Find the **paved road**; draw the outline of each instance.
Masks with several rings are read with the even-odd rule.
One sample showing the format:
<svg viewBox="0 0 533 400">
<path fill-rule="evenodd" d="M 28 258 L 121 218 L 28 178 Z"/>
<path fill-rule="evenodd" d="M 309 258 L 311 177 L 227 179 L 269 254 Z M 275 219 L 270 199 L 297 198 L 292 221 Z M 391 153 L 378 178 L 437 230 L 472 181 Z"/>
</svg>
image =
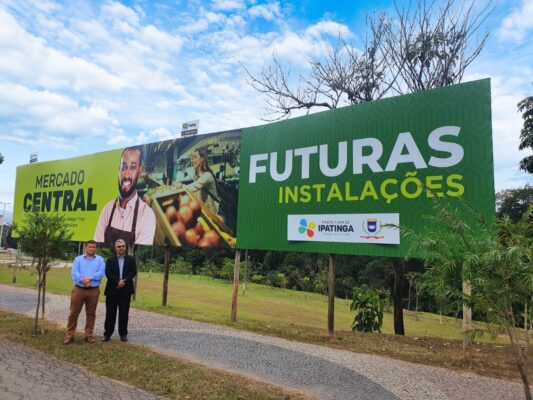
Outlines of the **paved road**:
<svg viewBox="0 0 533 400">
<path fill-rule="evenodd" d="M 148 346 L 158 351 L 191 359 L 208 366 L 214 366 L 244 374 L 263 381 L 299 390 L 325 400 L 361 399 L 368 400 L 446 400 L 467 400 L 484 399 L 513 400 L 523 398 L 523 391 L 520 384 L 468 374 L 464 374 L 441 368 L 425 366 L 377 356 L 361 354 L 291 341 L 237 330 L 226 327 L 191 321 L 133 309 L 130 314 L 130 341 Z M 29 289 L 0 285 L 0 309 L 32 315 L 35 307 L 35 292 Z M 68 296 L 49 295 L 47 306 L 47 317 L 64 324 L 68 314 Z M 103 327 L 104 305 L 100 304 L 97 313 L 97 327 Z M 84 322 L 80 321 L 79 327 L 83 328 Z M 96 333 L 103 333 L 101 328 Z"/>
<path fill-rule="evenodd" d="M 22 345 L 0 338 L 0 399 L 5 400 L 40 400 L 44 399 L 57 400 L 106 400 L 110 399 L 123 400 L 155 400 L 161 398 L 149 393 L 110 379 L 92 375 L 85 370 L 69 363 L 62 362 Z"/>
</svg>

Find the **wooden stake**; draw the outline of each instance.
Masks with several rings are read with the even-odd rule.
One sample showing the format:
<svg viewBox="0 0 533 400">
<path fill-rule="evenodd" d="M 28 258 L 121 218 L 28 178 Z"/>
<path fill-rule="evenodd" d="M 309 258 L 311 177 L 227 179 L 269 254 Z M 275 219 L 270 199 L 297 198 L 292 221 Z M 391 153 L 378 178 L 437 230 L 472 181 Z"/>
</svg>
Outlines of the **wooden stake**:
<svg viewBox="0 0 533 400">
<path fill-rule="evenodd" d="M 231 319 L 235 323 L 237 319 L 237 302 L 239 286 L 240 261 L 240 250 L 236 250 L 235 257 L 234 271 L 233 294 L 232 300 Z"/>
<path fill-rule="evenodd" d="M 170 248 L 170 247 L 171 246 L 167 245 L 165 246 L 164 261 L 164 275 L 163 284 L 162 301 L 162 305 L 164 308 L 167 304 L 168 291 L 169 271 Z"/>
<path fill-rule="evenodd" d="M 334 332 L 334 314 L 335 292 L 335 254 L 329 254 L 328 282 L 328 334 L 332 335 Z"/>
<path fill-rule="evenodd" d="M 463 349 L 466 349 L 470 347 L 470 335 L 465 334 L 472 329 L 472 311 L 467 302 L 463 302 L 463 322 L 462 326 L 463 330 Z M 465 280 L 462 284 L 463 291 L 463 295 L 469 298 L 471 295 L 471 286 L 470 282 Z"/>
<path fill-rule="evenodd" d="M 135 245 L 130 245 L 128 248 L 128 254 L 130 254 L 135 257 L 136 261 L 137 268 L 139 268 L 139 257 L 140 249 L 139 245 L 136 252 L 135 249 Z M 137 273 L 133 280 L 134 290 L 133 296 L 132 297 L 134 301 L 136 300 L 136 296 L 138 284 L 138 279 L 139 273 Z"/>
</svg>

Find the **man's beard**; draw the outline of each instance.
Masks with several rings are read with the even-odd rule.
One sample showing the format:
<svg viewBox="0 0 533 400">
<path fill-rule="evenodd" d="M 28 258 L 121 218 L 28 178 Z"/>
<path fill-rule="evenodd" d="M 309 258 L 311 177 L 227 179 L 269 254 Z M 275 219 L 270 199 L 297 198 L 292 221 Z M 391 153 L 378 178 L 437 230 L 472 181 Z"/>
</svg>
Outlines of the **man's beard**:
<svg viewBox="0 0 533 400">
<path fill-rule="evenodd" d="M 131 180 L 132 182 L 130 186 L 130 189 L 126 191 L 122 187 L 122 183 L 123 179 L 119 179 L 118 182 L 118 187 L 120 195 L 121 198 L 124 199 L 129 197 L 135 193 L 136 189 L 137 180 Z"/>
</svg>

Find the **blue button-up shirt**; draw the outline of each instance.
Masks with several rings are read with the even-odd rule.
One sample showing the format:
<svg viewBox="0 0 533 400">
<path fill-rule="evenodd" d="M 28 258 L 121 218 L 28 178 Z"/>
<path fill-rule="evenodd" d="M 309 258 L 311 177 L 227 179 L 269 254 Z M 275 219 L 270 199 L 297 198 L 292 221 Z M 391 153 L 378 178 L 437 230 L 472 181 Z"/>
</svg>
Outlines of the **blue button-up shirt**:
<svg viewBox="0 0 533 400">
<path fill-rule="evenodd" d="M 118 257 L 119 271 L 119 277 L 122 281 L 123 277 L 123 273 L 124 261 L 125 259 L 123 255 L 122 257 Z"/>
<path fill-rule="evenodd" d="M 97 255 L 91 258 L 84 254 L 75 258 L 73 265 L 71 274 L 74 284 L 78 286 L 84 286 L 81 280 L 85 277 L 90 277 L 92 287 L 98 287 L 105 273 L 105 263 L 102 257 Z"/>
</svg>

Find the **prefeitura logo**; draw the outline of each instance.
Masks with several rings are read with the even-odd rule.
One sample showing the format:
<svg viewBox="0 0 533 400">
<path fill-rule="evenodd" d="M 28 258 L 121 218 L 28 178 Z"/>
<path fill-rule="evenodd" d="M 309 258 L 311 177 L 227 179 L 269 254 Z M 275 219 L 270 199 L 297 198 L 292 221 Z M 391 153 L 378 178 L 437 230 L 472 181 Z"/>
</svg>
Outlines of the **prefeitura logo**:
<svg viewBox="0 0 533 400">
<path fill-rule="evenodd" d="M 300 225 L 298 229 L 298 230 L 300 234 L 304 234 L 305 233 L 310 238 L 314 236 L 316 227 L 316 223 L 315 222 L 307 221 L 307 219 L 303 218 L 300 221 Z"/>
<path fill-rule="evenodd" d="M 366 236 L 362 235 L 361 238 L 366 239 L 381 239 L 385 237 L 383 236 L 379 236 L 380 231 L 381 232 L 383 225 L 379 219 L 375 218 L 366 218 L 363 223 L 363 230 L 366 234 Z"/>
</svg>

